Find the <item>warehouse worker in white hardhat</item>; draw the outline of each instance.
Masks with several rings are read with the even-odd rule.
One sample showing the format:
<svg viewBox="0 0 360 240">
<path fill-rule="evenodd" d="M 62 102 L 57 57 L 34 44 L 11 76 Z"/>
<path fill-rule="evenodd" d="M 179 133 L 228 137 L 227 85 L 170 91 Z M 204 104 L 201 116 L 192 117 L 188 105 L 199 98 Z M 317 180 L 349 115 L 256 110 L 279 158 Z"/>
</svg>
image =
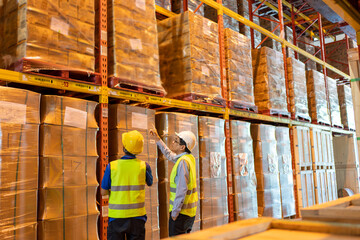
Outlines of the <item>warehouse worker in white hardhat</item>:
<svg viewBox="0 0 360 240">
<path fill-rule="evenodd" d="M 107 235 L 107 240 L 145 240 L 145 224 L 147 220 L 145 205 L 145 183 L 150 187 L 153 183 L 153 178 L 149 164 L 135 157 L 143 151 L 144 139 L 140 132 L 135 130 L 122 134 L 123 151 L 126 154 L 120 159 L 110 162 L 106 168 L 101 185 L 101 195 L 109 195 L 109 209 L 108 213 L 109 221 Z"/>
<path fill-rule="evenodd" d="M 169 147 L 166 146 L 157 133 L 156 129 L 151 129 L 150 133 L 158 138 L 157 145 L 166 158 L 175 163 L 170 176 L 170 206 L 169 213 L 170 211 L 169 224 L 169 236 L 173 236 L 191 232 L 194 222 L 196 213 L 198 198 L 196 179 L 197 179 L 196 172 L 196 162 L 195 158 L 191 153 L 196 144 L 196 137 L 191 131 L 185 131 L 177 133 Z"/>
</svg>

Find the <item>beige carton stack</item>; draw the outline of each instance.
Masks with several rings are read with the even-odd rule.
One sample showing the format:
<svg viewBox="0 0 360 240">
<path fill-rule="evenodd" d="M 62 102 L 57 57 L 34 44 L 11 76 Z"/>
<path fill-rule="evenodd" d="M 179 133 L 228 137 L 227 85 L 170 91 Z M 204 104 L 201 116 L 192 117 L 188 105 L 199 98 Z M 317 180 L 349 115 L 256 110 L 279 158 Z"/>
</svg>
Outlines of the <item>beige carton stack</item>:
<svg viewBox="0 0 360 240">
<path fill-rule="evenodd" d="M 280 21 L 276 18 L 272 16 L 269 17 L 270 20 L 261 18 L 260 21 L 260 26 L 264 28 L 269 31 L 278 36 L 280 36 L 280 27 L 278 21 Z M 282 51 L 282 47 L 281 43 L 271 38 L 266 36 L 267 35 L 262 35 L 262 40 L 266 39 L 262 44 L 262 46 L 266 46 L 280 52 Z"/>
<path fill-rule="evenodd" d="M 108 0 L 109 44 L 108 48 L 109 68 L 109 76 L 116 78 L 110 83 L 114 86 L 119 86 L 118 84 L 124 83 L 135 87 L 139 86 L 151 90 L 159 92 L 165 92 L 161 85 L 159 70 L 159 60 L 158 47 L 157 30 L 155 14 L 155 5 L 154 0 L 140 0 L 132 1 Z"/>
<path fill-rule="evenodd" d="M 315 70 L 306 71 L 307 83 L 307 88 L 308 100 L 310 116 L 313 122 L 324 123 L 322 124 L 330 125 L 330 117 L 328 109 L 328 105 L 327 101 L 325 83 L 325 79 L 323 74 Z"/>
<path fill-rule="evenodd" d="M 155 111 L 153 110 L 139 107 L 120 104 L 114 104 L 109 106 L 109 160 L 111 161 L 119 159 L 125 155 L 123 151 L 122 136 L 123 133 L 134 130 L 138 130 L 144 137 L 144 145 L 143 152 L 137 156 L 138 159 L 147 162 L 151 167 L 153 178 L 153 184 L 151 187 L 145 186 L 145 205 L 147 217 L 147 221 L 145 225 L 146 233 L 146 239 L 151 239 L 155 240 L 160 238 L 159 217 L 158 185 L 157 172 L 157 148 L 155 138 L 150 135 L 149 131 L 155 124 Z"/>
<path fill-rule="evenodd" d="M 250 20 L 249 15 L 249 2 L 246 0 L 238 0 L 238 14 L 249 20 Z M 250 39 L 251 39 L 251 34 L 250 27 L 244 24 L 239 23 L 240 25 L 240 32 Z M 262 39 L 261 34 L 261 33 L 255 30 L 254 31 L 254 48 L 255 48 L 260 44 Z M 260 21 L 258 16 L 253 16 L 253 22 L 258 25 L 260 25 Z M 252 10 L 253 12 L 257 7 L 256 3 L 253 3 Z M 259 14 L 257 10 L 255 13 L 255 14 Z"/>
<path fill-rule="evenodd" d="M 219 54 L 218 37 L 218 25 L 210 20 L 188 11 L 174 17 L 159 22 L 158 26 L 161 78 L 169 97 L 174 97 L 195 100 L 197 96 L 201 96 L 204 101 L 209 100 L 213 102 L 222 99 L 221 90 Z"/>
<path fill-rule="evenodd" d="M 313 55 L 314 53 L 315 55 L 315 47 L 312 45 L 309 44 L 313 44 L 313 40 L 312 42 L 308 37 L 302 36 L 301 37 L 297 39 L 297 46 L 303 50 Z M 299 60 L 305 63 L 306 70 L 317 70 L 317 63 L 312 60 L 308 60 L 308 58 L 300 54 L 298 54 L 299 58 Z"/>
<path fill-rule="evenodd" d="M 99 213 L 96 204 L 96 193 L 98 185 L 96 174 L 96 162 L 98 158 L 96 144 L 96 137 L 98 129 L 97 123 L 95 119 L 95 109 L 98 103 L 79 99 L 51 95 L 42 97 L 41 106 L 40 147 L 39 201 L 38 222 L 38 239 L 97 239 L 97 221 Z"/>
<path fill-rule="evenodd" d="M 341 120 L 343 125 L 346 129 L 350 129 L 355 130 L 356 127 L 355 124 L 354 110 L 352 94 L 350 86 L 346 85 L 341 85 L 337 88 L 338 90 L 339 100 L 341 116 Z"/>
<path fill-rule="evenodd" d="M 95 44 L 94 40 L 95 36 L 95 9 L 94 0 L 81 0 L 67 1 L 69 0 L 33 1 L 28 0 L 18 1 L 12 0 L 10 1 L 4 1 L 0 10 L 2 20 L 0 26 L 2 30 L 2 39 L 0 42 L 0 53 L 3 57 L 2 67 L 9 67 L 10 64 L 23 58 L 39 61 L 41 61 L 41 64 L 36 64 L 34 68 L 26 69 L 27 70 L 55 70 L 59 69 L 72 70 L 78 70 L 94 72 L 95 63 L 94 50 Z"/>
<path fill-rule="evenodd" d="M 231 120 L 232 160 L 233 187 L 235 198 L 234 206 L 235 218 L 237 220 L 241 220 L 258 217 L 258 208 L 256 187 L 257 183 L 254 164 L 253 143 L 250 131 L 250 123 L 246 122 Z"/>
<path fill-rule="evenodd" d="M 305 71 L 305 64 L 300 61 L 293 58 L 287 58 L 287 73 L 288 77 L 289 87 L 290 110 L 293 118 L 296 119 L 304 119 L 310 121 L 307 94 L 306 74 Z"/>
<path fill-rule="evenodd" d="M 189 11 L 194 12 L 198 7 L 199 7 L 196 13 L 202 16 L 204 16 L 204 12 L 205 4 L 202 4 L 200 7 L 198 6 L 202 3 L 200 0 L 187 0 L 188 7 L 187 5 L 187 7 Z M 172 7 L 172 11 L 176 13 L 183 13 L 184 11 L 184 0 L 163 0 L 166 1 L 171 1 Z"/>
<path fill-rule="evenodd" d="M 228 205 L 228 198 L 226 170 L 225 141 L 224 125 L 225 121 L 221 119 L 209 117 L 199 117 L 199 135 L 200 167 L 200 185 L 201 219 L 201 229 L 205 229 L 221 225 L 227 224 L 229 220 Z"/>
<path fill-rule="evenodd" d="M 156 114 L 156 127 L 160 136 L 166 145 L 170 147 L 174 139 L 175 133 L 178 133 L 182 131 L 192 131 L 198 140 L 198 118 L 196 115 L 165 112 Z M 160 215 L 160 220 L 161 238 L 168 237 L 169 207 L 170 184 L 169 182 L 170 176 L 174 163 L 167 159 L 159 150 L 158 165 L 159 189 L 159 197 L 160 207 L 159 211 Z M 197 143 L 191 154 L 196 158 L 197 170 L 197 189 L 200 197 L 200 180 L 199 175 L 200 171 L 199 164 L 199 144 Z M 193 224 L 192 232 L 200 230 L 200 202 L 199 200 L 194 226 Z"/>
<path fill-rule="evenodd" d="M 275 131 L 277 144 L 277 149 L 278 163 L 280 178 L 281 199 L 282 211 L 282 216 L 283 218 L 292 216 L 296 215 L 295 200 L 294 189 L 293 174 L 292 161 L 292 157 L 290 141 L 289 128 L 285 127 L 276 127 Z"/>
<path fill-rule="evenodd" d="M 267 47 L 263 47 L 260 49 L 252 49 L 252 56 L 254 83 L 255 103 L 258 108 L 259 112 L 275 113 L 279 113 L 284 115 L 288 115 L 287 101 L 287 97 L 285 83 L 285 79 L 284 64 L 283 60 L 282 53 Z"/>
<path fill-rule="evenodd" d="M 258 212 L 259 216 L 279 218 L 282 218 L 281 193 L 280 190 L 280 185 L 277 150 L 277 145 L 275 135 L 275 127 L 273 126 L 261 124 L 251 124 L 251 133 L 253 142 L 255 169 L 257 181 Z"/>
<path fill-rule="evenodd" d="M 1 220 L 0 227 L 0 239 L 10 239 L 19 240 L 23 239 L 32 240 L 37 240 L 37 202 L 38 180 L 38 134 L 40 119 L 40 94 L 25 90 L 4 87 L 0 87 L 0 128 L 0 183 L 0 216 Z"/>
<path fill-rule="evenodd" d="M 337 81 L 329 77 L 327 77 L 327 88 L 329 97 L 329 101 L 331 118 L 331 122 L 332 126 L 343 127 L 341 119 L 340 107 L 339 100 L 337 85 Z"/>
<path fill-rule="evenodd" d="M 232 101 L 232 106 L 238 108 L 253 109 L 256 111 L 254 96 L 253 77 L 253 73 L 251 61 L 252 61 L 251 54 L 251 46 L 250 39 L 243 35 L 232 30 L 227 28 L 225 31 L 225 46 L 226 68 L 226 74 L 229 88 L 229 100 Z"/>
</svg>

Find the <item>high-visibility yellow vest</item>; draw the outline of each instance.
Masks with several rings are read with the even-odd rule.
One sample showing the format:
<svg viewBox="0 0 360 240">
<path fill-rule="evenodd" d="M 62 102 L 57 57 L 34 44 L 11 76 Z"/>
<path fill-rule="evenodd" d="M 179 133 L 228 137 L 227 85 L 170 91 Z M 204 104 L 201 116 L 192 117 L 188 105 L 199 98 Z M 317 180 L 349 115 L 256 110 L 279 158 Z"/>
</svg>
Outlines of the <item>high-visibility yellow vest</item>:
<svg viewBox="0 0 360 240">
<path fill-rule="evenodd" d="M 173 204 L 176 196 L 176 190 L 177 186 L 175 182 L 175 178 L 177 173 L 177 169 L 179 165 L 179 164 L 183 159 L 186 162 L 189 168 L 190 181 L 187 185 L 188 190 L 185 197 L 183 205 L 181 209 L 180 213 L 188 216 L 193 217 L 196 215 L 196 211 L 198 199 L 197 187 L 196 178 L 196 161 L 194 157 L 190 154 L 186 154 L 179 158 L 173 168 L 170 177 L 170 207 L 169 212 L 171 212 L 173 208 Z"/>
<path fill-rule="evenodd" d="M 126 218 L 142 216 L 146 214 L 145 205 L 145 194 L 146 172 L 146 163 L 137 159 L 121 159 L 110 162 L 111 178 L 111 190 L 109 200 L 109 211 L 108 216 L 112 218 Z"/>
</svg>

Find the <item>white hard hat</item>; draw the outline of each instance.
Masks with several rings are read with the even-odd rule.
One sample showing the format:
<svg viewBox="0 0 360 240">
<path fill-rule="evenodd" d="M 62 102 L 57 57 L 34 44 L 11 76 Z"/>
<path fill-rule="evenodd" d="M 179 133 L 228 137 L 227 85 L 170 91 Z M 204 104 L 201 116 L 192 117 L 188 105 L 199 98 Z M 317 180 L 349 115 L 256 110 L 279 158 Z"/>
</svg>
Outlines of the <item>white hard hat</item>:
<svg viewBox="0 0 360 240">
<path fill-rule="evenodd" d="M 178 137 L 182 139 L 186 143 L 186 147 L 191 151 L 193 150 L 196 144 L 196 136 L 190 131 L 183 131 L 179 133 L 175 133 Z"/>
</svg>

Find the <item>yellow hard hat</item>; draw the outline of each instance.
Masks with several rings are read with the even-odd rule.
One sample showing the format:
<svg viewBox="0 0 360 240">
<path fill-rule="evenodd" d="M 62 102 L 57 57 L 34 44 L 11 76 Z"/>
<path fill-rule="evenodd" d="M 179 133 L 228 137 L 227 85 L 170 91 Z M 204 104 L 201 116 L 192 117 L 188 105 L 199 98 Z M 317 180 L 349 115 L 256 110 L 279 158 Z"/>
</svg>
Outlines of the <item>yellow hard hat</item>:
<svg viewBox="0 0 360 240">
<path fill-rule="evenodd" d="M 139 154 L 143 151 L 144 139 L 143 135 L 139 132 L 136 130 L 128 132 L 122 134 L 122 142 L 125 149 L 130 153 L 135 155 Z"/>
</svg>

